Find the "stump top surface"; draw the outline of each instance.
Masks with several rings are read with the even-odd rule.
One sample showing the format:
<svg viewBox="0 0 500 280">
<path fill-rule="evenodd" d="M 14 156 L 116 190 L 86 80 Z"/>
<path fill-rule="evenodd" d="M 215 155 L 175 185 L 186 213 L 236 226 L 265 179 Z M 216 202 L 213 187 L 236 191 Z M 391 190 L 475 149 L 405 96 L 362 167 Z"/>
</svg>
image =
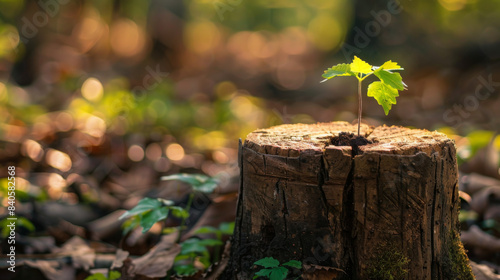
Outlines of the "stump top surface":
<svg viewBox="0 0 500 280">
<path fill-rule="evenodd" d="M 352 125 L 346 122 L 332 122 L 330 123 L 304 124 L 286 124 L 257 130 L 249 134 L 245 142 L 245 146 L 259 153 L 286 156 L 297 156 L 302 152 L 322 153 L 326 149 L 335 149 L 350 150 L 352 146 L 336 146 L 332 144 L 332 139 L 337 136 L 342 132 L 357 134 L 357 125 Z M 374 127 L 363 124 L 361 126 L 361 134 L 374 143 L 359 147 L 363 153 L 369 152 L 408 155 L 412 155 L 420 152 L 424 152 L 430 155 L 435 152 L 441 152 L 444 146 L 453 145 L 453 141 L 449 139 L 446 135 L 438 132 L 419 129 L 412 129 L 396 126 L 385 126 Z"/>
</svg>

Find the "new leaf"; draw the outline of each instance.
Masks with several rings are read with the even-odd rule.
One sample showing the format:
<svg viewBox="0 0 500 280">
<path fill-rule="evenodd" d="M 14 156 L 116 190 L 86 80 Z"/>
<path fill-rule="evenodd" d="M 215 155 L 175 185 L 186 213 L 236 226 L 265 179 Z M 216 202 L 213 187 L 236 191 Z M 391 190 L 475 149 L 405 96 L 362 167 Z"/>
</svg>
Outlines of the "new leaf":
<svg viewBox="0 0 500 280">
<path fill-rule="evenodd" d="M 377 100 L 378 104 L 382 106 L 386 115 L 388 114 L 391 109 L 393 104 L 396 104 L 396 97 L 399 96 L 398 91 L 406 89 L 406 85 L 402 80 L 400 73 L 394 73 L 393 71 L 405 70 L 395 62 L 390 60 L 379 66 L 373 66 L 355 56 L 351 64 L 339 64 L 326 70 L 322 77 L 325 78 L 322 82 L 337 76 L 355 76 L 358 80 L 359 109 L 358 114 L 358 134 L 359 136 L 361 117 L 361 85 L 362 81 L 373 74 L 379 78 L 381 82 L 374 82 L 368 86 L 368 96 L 373 97 Z"/>
<path fill-rule="evenodd" d="M 396 99 L 399 95 L 398 90 L 394 88 L 389 85 L 382 82 L 374 82 L 369 85 L 367 96 L 373 97 L 377 100 L 378 104 L 382 106 L 386 115 L 388 115 L 389 111 L 391 110 L 392 104 L 396 104 Z"/>
<path fill-rule="evenodd" d="M 341 64 L 338 64 L 332 67 L 327 69 L 322 76 L 322 77 L 326 79 L 325 81 L 329 79 L 333 78 L 337 76 L 354 76 L 354 74 L 350 69 L 350 64 L 346 64 L 345 63 Z"/>
<path fill-rule="evenodd" d="M 405 85 L 402 81 L 402 76 L 398 73 L 393 73 L 385 70 L 381 68 L 380 68 L 373 73 L 384 83 L 398 90 L 403 90 L 405 89 Z"/>
<path fill-rule="evenodd" d="M 372 66 L 366 62 L 355 56 L 354 57 L 353 61 L 350 65 L 350 68 L 352 72 L 364 74 L 370 74 L 372 71 Z"/>
</svg>

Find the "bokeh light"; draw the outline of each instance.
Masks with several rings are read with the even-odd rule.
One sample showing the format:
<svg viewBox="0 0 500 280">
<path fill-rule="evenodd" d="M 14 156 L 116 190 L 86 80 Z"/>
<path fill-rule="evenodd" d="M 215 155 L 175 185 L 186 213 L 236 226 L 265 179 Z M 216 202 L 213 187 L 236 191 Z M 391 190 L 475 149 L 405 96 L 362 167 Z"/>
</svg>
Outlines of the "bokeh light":
<svg viewBox="0 0 500 280">
<path fill-rule="evenodd" d="M 185 153 L 184 148 L 180 145 L 176 143 L 171 143 L 173 144 L 169 144 L 166 149 L 166 156 L 171 160 L 175 161 L 179 161 L 183 159 L 185 155 Z"/>
<path fill-rule="evenodd" d="M 46 155 L 46 160 L 47 164 L 63 172 L 66 172 L 70 170 L 72 166 L 72 162 L 70 157 L 67 154 L 57 150 L 53 149 L 48 149 Z"/>
<path fill-rule="evenodd" d="M 141 146 L 137 145 L 133 145 L 129 147 L 127 154 L 130 159 L 135 162 L 138 162 L 143 160 L 145 155 L 144 150 Z"/>
<path fill-rule="evenodd" d="M 44 151 L 41 145 L 37 142 L 33 140 L 29 139 L 28 139 L 23 142 L 22 146 L 22 150 L 23 154 L 27 156 L 33 160 L 33 161 L 37 162 L 41 161 L 42 158 L 44 154 Z"/>
<path fill-rule="evenodd" d="M 120 19 L 115 21 L 111 27 L 110 32 L 110 43 L 113 51 L 118 55 L 125 57 L 130 57 L 135 56 L 139 54 L 144 50 L 146 43 L 146 38 L 144 32 L 134 21 L 127 19 Z"/>
<path fill-rule="evenodd" d="M 103 86 L 99 80 L 91 77 L 86 80 L 83 84 L 81 89 L 82 95 L 85 98 L 90 101 L 96 102 L 100 100 L 102 98 L 103 94 Z"/>
<path fill-rule="evenodd" d="M 154 161 L 156 161 L 160 159 L 162 155 L 162 149 L 160 144 L 156 143 L 152 143 L 148 145 L 146 149 L 146 156 L 149 160 Z"/>
</svg>

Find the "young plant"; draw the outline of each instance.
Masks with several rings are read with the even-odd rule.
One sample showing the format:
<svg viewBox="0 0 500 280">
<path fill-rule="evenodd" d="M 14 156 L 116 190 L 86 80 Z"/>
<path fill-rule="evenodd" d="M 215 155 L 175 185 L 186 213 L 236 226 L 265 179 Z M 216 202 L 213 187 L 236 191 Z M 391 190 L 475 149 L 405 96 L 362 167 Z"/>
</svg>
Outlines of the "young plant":
<svg viewBox="0 0 500 280">
<path fill-rule="evenodd" d="M 96 273 L 89 276 L 84 279 L 87 280 L 115 280 L 120 279 L 121 275 L 121 273 L 117 271 L 110 271 L 109 274 L 109 276 L 105 276 L 104 274 L 100 273 Z"/>
<path fill-rule="evenodd" d="M 360 134 L 360 127 L 362 111 L 362 92 L 361 85 L 363 80 L 373 74 L 378 77 L 381 81 L 372 82 L 368 87 L 367 95 L 376 99 L 378 104 L 382 106 L 385 113 L 387 116 L 393 104 L 396 104 L 396 99 L 399 95 L 398 91 L 406 89 L 407 85 L 403 82 L 400 74 L 392 71 L 396 71 L 405 70 L 396 63 L 390 60 L 379 66 L 373 66 L 355 56 L 354 57 L 353 62 L 349 64 L 342 63 L 327 69 L 322 76 L 325 80 L 321 81 L 323 82 L 338 76 L 352 76 L 357 78 L 358 82 L 358 137 Z"/>
<path fill-rule="evenodd" d="M 215 234 L 216 239 L 204 239 L 190 238 L 181 243 L 181 252 L 175 259 L 173 269 L 178 276 L 192 276 L 202 269 L 208 268 L 211 264 L 219 261 L 220 249 L 223 244 L 222 239 L 222 235 L 226 234 L 227 235 L 232 234 L 234 229 L 234 222 L 229 223 L 221 223 L 218 228 L 211 227 L 209 226 L 201 227 L 193 233 L 198 234 Z M 207 247 L 211 247 L 215 247 L 214 252 L 215 259 L 211 262 L 209 253 Z"/>
<path fill-rule="evenodd" d="M 157 222 L 161 221 L 167 218 L 171 211 L 174 217 L 184 218 L 189 216 L 188 211 L 178 206 L 173 206 L 174 202 L 169 200 L 148 198 L 146 197 L 139 201 L 139 202 L 135 207 L 121 215 L 119 219 L 130 218 L 123 225 L 125 235 L 131 230 L 139 226 L 143 228 L 142 232 L 145 233 Z"/>
<path fill-rule="evenodd" d="M 281 265 L 280 265 L 279 261 L 271 257 L 267 257 L 254 262 L 255 265 L 263 266 L 264 268 L 259 271 L 255 273 L 254 279 L 261 277 L 266 277 L 271 280 L 283 280 L 287 277 L 289 270 L 285 266 L 294 268 L 301 269 L 302 265 L 301 261 L 291 260 Z"/>
<path fill-rule="evenodd" d="M 219 184 L 219 179 L 200 174 L 173 174 L 175 175 L 165 176 L 160 179 L 167 181 L 172 180 L 177 180 L 189 184 L 192 188 L 193 191 L 189 194 L 188 202 L 184 209 L 188 214 L 194 199 L 196 192 L 204 193 L 205 194 L 209 194 L 213 192 Z M 183 218 L 179 227 L 179 230 L 182 230 L 186 222 L 189 215 L 187 217 Z M 181 236 L 179 233 L 179 241 Z"/>
<path fill-rule="evenodd" d="M 214 239 L 206 239 L 190 238 L 180 243 L 181 247 L 181 252 L 177 255 L 175 259 L 173 268 L 177 276 L 191 276 L 195 274 L 199 271 L 207 268 L 211 265 L 209 252 L 207 247 L 215 246 L 219 246 L 223 244 L 222 241 Z"/>
<path fill-rule="evenodd" d="M 147 232 L 154 224 L 167 218 L 170 212 L 175 217 L 182 219 L 178 230 L 182 230 L 189 215 L 189 211 L 193 201 L 196 192 L 209 193 L 213 192 L 218 184 L 218 179 L 199 174 L 176 174 L 174 175 L 166 176 L 162 177 L 162 180 L 178 180 L 187 183 L 193 188 L 193 192 L 189 193 L 189 198 L 187 204 L 184 208 L 177 206 L 173 206 L 174 202 L 169 200 L 161 199 L 144 198 L 132 209 L 124 213 L 119 219 L 129 218 L 123 225 L 125 235 L 131 230 L 139 226 L 143 228 L 143 233 Z"/>
<path fill-rule="evenodd" d="M 16 218 L 17 218 L 16 223 L 16 229 L 23 228 L 24 228 L 31 232 L 35 231 L 35 227 L 27 218 L 23 217 L 22 217 L 21 217 L 14 216 L 9 218 Z M 13 222 L 7 218 L 3 218 L 5 219 L 0 220 L 0 237 L 2 238 L 6 238 L 9 236 L 10 232 L 10 227 L 7 226 Z"/>
<path fill-rule="evenodd" d="M 222 236 L 225 235 L 229 235 L 233 234 L 235 224 L 236 223 L 233 222 L 229 223 L 221 223 L 218 228 L 216 228 L 209 226 L 200 227 L 199 229 L 195 231 L 195 234 L 215 234 L 217 240 L 222 240 Z M 214 262 L 218 262 L 219 260 L 220 252 L 222 243 L 221 245 L 215 247 L 214 257 Z"/>
<path fill-rule="evenodd" d="M 129 218 L 123 225 L 124 234 L 139 226 L 143 228 L 143 233 L 147 232 L 155 223 L 167 219 L 170 213 L 173 216 L 181 219 L 180 227 L 174 228 L 163 229 L 163 233 L 170 233 L 174 231 L 181 232 L 184 228 L 196 193 L 201 193 L 208 194 L 213 192 L 218 185 L 218 179 L 199 174 L 177 174 L 163 177 L 162 180 L 177 180 L 188 184 L 193 188 L 189 195 L 188 201 L 185 207 L 174 206 L 174 202 L 169 200 L 161 199 L 144 198 L 133 208 L 122 215 L 120 219 Z M 213 246 L 217 246 L 215 251 L 218 255 L 222 243 L 221 238 L 222 234 L 230 234 L 234 228 L 234 222 L 233 225 L 225 224 L 221 224 L 218 229 L 210 227 L 204 227 L 199 229 L 196 233 L 214 233 L 218 239 L 204 239 L 190 238 L 180 243 L 181 233 L 175 242 L 181 245 L 181 251 L 174 260 L 173 271 L 168 271 L 169 275 L 173 272 L 179 276 L 190 276 L 195 274 L 199 271 L 207 268 L 211 265 L 208 247 Z"/>
</svg>

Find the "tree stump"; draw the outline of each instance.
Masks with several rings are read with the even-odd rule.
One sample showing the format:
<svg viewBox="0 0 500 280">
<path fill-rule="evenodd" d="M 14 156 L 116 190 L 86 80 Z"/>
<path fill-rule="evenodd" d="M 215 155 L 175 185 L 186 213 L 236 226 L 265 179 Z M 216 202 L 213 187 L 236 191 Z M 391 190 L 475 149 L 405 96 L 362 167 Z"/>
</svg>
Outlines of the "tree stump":
<svg viewBox="0 0 500 280">
<path fill-rule="evenodd" d="M 282 263 L 291 260 L 303 261 L 302 278 L 307 279 L 474 279 L 459 237 L 458 213 L 459 203 L 456 155 L 454 142 L 441 133 L 398 127 L 381 126 L 374 128 L 363 124 L 361 132 L 372 144 L 360 146 L 351 140 L 344 141 L 344 132 L 357 134 L 357 126 L 342 122 L 284 125 L 258 130 L 248 135 L 243 145 L 240 140 L 239 163 L 241 170 L 241 181 L 236 223 L 229 264 L 222 279 L 251 279 L 258 269 L 252 264 L 263 257 L 274 257 Z"/>
</svg>

